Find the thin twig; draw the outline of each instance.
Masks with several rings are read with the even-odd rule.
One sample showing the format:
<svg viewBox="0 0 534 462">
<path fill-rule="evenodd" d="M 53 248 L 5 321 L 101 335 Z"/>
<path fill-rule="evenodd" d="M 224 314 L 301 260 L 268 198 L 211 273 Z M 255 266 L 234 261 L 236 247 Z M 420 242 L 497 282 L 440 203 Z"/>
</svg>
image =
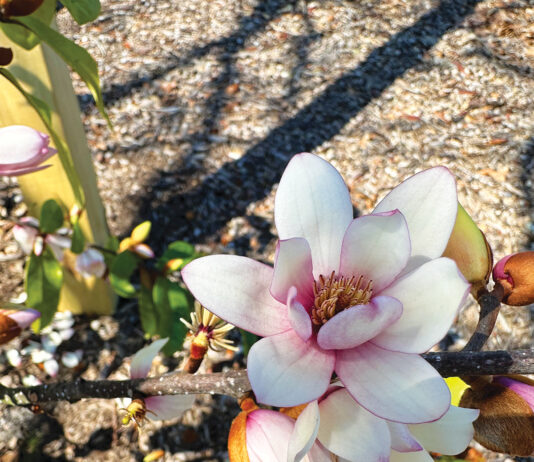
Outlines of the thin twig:
<svg viewBox="0 0 534 462">
<path fill-rule="evenodd" d="M 499 313 L 501 301 L 503 296 L 503 288 L 497 285 L 491 293 L 485 290 L 476 298 L 480 306 L 479 321 L 473 334 L 463 349 L 463 351 L 480 351 L 483 347 L 494 329 L 497 318 Z"/>
<path fill-rule="evenodd" d="M 118 381 L 109 380 L 87 381 L 80 379 L 70 382 L 62 382 L 31 387 L 8 388 L 0 385 L 0 395 L 5 401 L 20 405 L 25 405 L 64 400 L 74 402 L 84 398 L 97 398 L 136 397 L 176 394 L 221 394 L 238 398 L 251 390 L 246 369 L 221 373 L 192 375 L 181 372 L 173 372 L 159 377 Z M 444 377 L 464 375 L 468 376 L 522 374 L 534 373 L 534 350 L 514 350 L 516 351 L 452 352 L 429 353 L 421 355 Z"/>
</svg>

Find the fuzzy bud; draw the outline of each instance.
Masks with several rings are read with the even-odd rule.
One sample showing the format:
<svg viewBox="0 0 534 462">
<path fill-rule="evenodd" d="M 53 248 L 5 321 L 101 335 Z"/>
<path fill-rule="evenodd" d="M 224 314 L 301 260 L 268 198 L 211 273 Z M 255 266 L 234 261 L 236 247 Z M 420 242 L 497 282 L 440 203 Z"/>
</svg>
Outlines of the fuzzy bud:
<svg viewBox="0 0 534 462">
<path fill-rule="evenodd" d="M 13 58 L 13 52 L 11 48 L 0 47 L 0 66 L 6 66 L 10 64 Z"/>
<path fill-rule="evenodd" d="M 480 417 L 473 423 L 475 431 L 474 439 L 487 448 L 493 451 L 505 453 L 517 456 L 528 456 L 534 453 L 534 383 L 523 377 L 507 377 L 495 376 L 492 382 L 478 388 L 468 388 L 464 393 L 460 401 L 460 407 L 480 409 Z"/>
<path fill-rule="evenodd" d="M 493 270 L 493 278 L 496 284 L 502 287 L 504 292 L 503 303 L 513 306 L 522 306 L 534 303 L 534 251 L 527 251 L 514 254 L 503 258 L 496 264 Z"/>
<path fill-rule="evenodd" d="M 462 206 L 458 202 L 458 210 L 455 224 L 443 256 L 450 258 L 455 261 L 460 271 L 468 282 L 472 285 L 472 292 L 476 295 L 479 289 L 485 287 L 489 279 L 491 272 L 493 260 L 491 249 L 485 238 L 485 236 Z"/>
</svg>

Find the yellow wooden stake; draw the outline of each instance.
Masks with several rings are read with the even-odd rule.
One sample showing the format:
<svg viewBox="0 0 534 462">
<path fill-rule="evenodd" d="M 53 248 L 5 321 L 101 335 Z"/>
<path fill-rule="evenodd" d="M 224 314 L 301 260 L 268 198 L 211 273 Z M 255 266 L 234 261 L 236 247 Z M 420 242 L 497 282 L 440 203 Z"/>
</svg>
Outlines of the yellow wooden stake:
<svg viewBox="0 0 534 462">
<path fill-rule="evenodd" d="M 52 122 L 57 132 L 67 143 L 86 198 L 86 208 L 80 222 L 83 231 L 88 241 L 101 245 L 105 244 L 109 234 L 103 206 L 97 190 L 96 178 L 82 123 L 77 99 L 73 90 L 68 68 L 60 58 L 46 45 L 39 45 L 29 51 L 15 45 L 0 32 L 0 44 L 13 48 L 14 60 L 7 68 L 15 75 L 26 91 L 46 102 L 53 109 Z M 65 270 L 64 285 L 61 293 L 59 309 L 80 313 L 111 314 L 115 303 L 115 298 L 108 284 L 100 278 L 84 278 L 72 271 L 74 259 L 74 255 L 67 255 L 65 261 Z M 75 202 L 73 191 L 57 155 L 46 161 L 53 166 L 42 171 L 17 177 L 30 215 L 38 217 L 42 203 L 48 199 L 55 199 L 69 210 Z M 0 78 L 0 126 L 17 125 L 26 125 L 46 133 L 47 131 L 41 119 L 16 88 L 4 79 Z"/>
</svg>

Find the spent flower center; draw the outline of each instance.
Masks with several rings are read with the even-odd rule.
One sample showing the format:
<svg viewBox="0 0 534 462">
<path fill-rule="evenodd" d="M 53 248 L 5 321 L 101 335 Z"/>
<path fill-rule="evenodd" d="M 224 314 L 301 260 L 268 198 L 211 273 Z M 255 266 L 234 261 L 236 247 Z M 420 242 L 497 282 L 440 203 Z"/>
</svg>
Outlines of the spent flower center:
<svg viewBox="0 0 534 462">
<path fill-rule="evenodd" d="M 312 323 L 317 326 L 321 326 L 338 313 L 345 309 L 356 305 L 367 304 L 371 298 L 372 294 L 372 281 L 370 280 L 364 286 L 363 276 L 353 276 L 349 278 L 344 276 L 336 276 L 334 271 L 327 277 L 320 275 L 318 280 L 314 282 L 314 302 L 311 313 Z"/>
</svg>

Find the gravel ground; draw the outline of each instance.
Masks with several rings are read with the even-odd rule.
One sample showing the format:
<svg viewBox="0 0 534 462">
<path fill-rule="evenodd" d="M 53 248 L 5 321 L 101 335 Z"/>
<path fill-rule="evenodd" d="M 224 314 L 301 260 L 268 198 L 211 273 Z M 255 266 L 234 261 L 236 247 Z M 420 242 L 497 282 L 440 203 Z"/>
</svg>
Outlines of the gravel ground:
<svg viewBox="0 0 534 462">
<path fill-rule="evenodd" d="M 534 247 L 532 172 L 534 165 L 534 5 L 529 1 L 471 0 L 294 1 L 272 0 L 157 0 L 105 2 L 99 20 L 80 28 L 61 12 L 58 25 L 64 33 L 88 49 L 99 63 L 107 108 L 116 128 L 111 133 L 94 107 L 85 87 L 73 77 L 112 232 L 125 236 L 134 224 L 146 219 L 154 221 L 151 245 L 158 249 L 175 239 L 189 240 L 206 252 L 237 253 L 272 262 L 276 232 L 273 225 L 273 199 L 279 177 L 292 154 L 311 150 L 332 162 L 342 173 L 351 190 L 354 206 L 361 214 L 369 212 L 378 199 L 407 176 L 434 165 L 447 165 L 457 177 L 460 201 L 485 232 L 497 259 L 516 250 Z M 115 404 L 97 401 L 57 407 L 41 424 L 56 427 L 57 437 L 41 447 L 48 460 L 140 460 L 142 454 L 167 444 L 165 460 L 225 460 L 224 445 L 229 416 L 237 411 L 234 404 L 208 396 L 180 424 L 144 428 L 137 443 L 131 433 L 115 431 Z M 504 309 L 489 344 L 491 348 L 530 348 L 532 337 L 531 311 L 527 308 Z M 127 343 L 128 335 L 120 334 L 88 356 L 95 361 L 86 369 L 98 372 L 106 362 L 102 355 L 117 352 L 118 364 L 140 346 Z M 3 290 L 11 294 L 19 293 L 22 259 L 0 265 Z M 471 302 L 461 311 L 452 348 L 460 348 L 476 321 L 476 310 Z M 0 212 L 6 220 L 24 212 L 15 186 L 3 184 L 6 198 Z M 121 332 L 130 311 L 120 310 L 116 317 L 101 320 Z M 17 252 L 4 225 L 3 253 Z M 490 454 L 489 461 L 502 462 L 512 459 Z"/>
</svg>

